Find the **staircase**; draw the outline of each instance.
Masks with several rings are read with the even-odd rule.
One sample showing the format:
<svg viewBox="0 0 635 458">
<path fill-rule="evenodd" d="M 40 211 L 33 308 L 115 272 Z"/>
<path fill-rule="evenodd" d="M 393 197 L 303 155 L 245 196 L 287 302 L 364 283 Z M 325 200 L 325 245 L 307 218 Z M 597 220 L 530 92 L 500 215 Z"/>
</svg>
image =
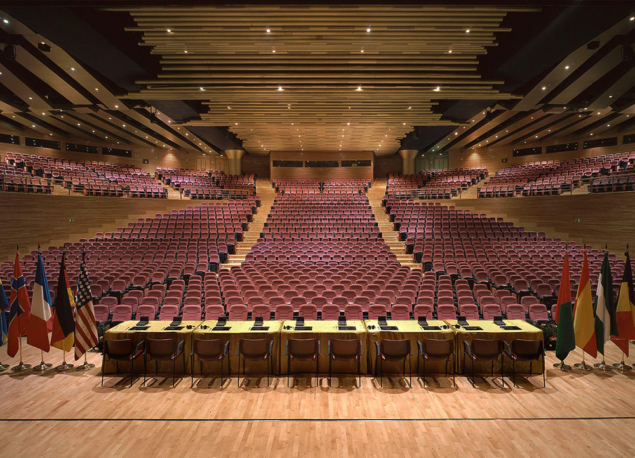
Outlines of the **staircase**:
<svg viewBox="0 0 635 458">
<path fill-rule="evenodd" d="M 256 191 L 261 201 L 261 206 L 257 208 L 257 213 L 253 215 L 253 221 L 249 223 L 247 232 L 243 232 L 243 240 L 236 245 L 235 254 L 230 254 L 227 262 L 223 263 L 220 267 L 229 269 L 233 266 L 239 266 L 245 261 L 245 257 L 256 243 L 261 233 L 276 196 L 276 191 L 273 189 L 270 181 L 266 179 L 258 179 L 256 185 Z"/>
<path fill-rule="evenodd" d="M 370 202 L 371 206 L 384 240 L 391 250 L 397 257 L 397 260 L 403 265 L 415 269 L 421 269 L 422 265 L 413 261 L 413 254 L 407 254 L 404 242 L 398 239 L 399 234 L 393 229 L 393 225 L 390 221 L 389 216 L 385 211 L 385 208 L 381 206 L 381 201 L 385 194 L 386 188 L 386 179 L 378 179 L 373 184 L 367 195 Z"/>
</svg>

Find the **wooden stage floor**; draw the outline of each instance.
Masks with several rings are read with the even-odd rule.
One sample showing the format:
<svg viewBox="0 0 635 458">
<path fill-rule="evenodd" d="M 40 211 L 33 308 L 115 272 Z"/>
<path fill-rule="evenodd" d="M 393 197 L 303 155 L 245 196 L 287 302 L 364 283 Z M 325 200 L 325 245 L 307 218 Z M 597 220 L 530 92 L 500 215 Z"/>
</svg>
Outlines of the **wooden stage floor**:
<svg viewBox="0 0 635 458">
<path fill-rule="evenodd" d="M 296 388 L 287 388 L 285 378 L 275 379 L 268 389 L 265 379 L 251 379 L 239 388 L 234 377 L 221 388 L 219 379 L 203 379 L 201 388 L 190 389 L 190 378 L 182 378 L 173 389 L 170 377 L 150 380 L 146 389 L 137 378 L 132 389 L 125 378 L 107 377 L 103 389 L 100 385 L 100 354 L 91 354 L 89 360 L 98 366 L 87 373 L 78 372 L 33 374 L 0 373 L 0 457 L 176 457 L 296 456 L 309 457 L 457 456 L 468 457 L 626 457 L 635 455 L 635 373 L 562 371 L 551 368 L 555 359 L 552 352 L 547 357 L 547 388 L 542 390 L 542 378 L 522 379 L 515 389 L 509 384 L 502 390 L 499 378 L 478 377 L 476 390 L 465 377 L 458 377 L 456 390 L 445 377 L 428 379 L 430 386 L 424 389 L 420 380 L 413 377 L 413 389 L 408 390 L 398 378 L 385 379 L 383 390 L 369 377 L 363 378 L 361 390 L 353 387 L 354 378 L 334 379 L 330 389 L 327 377 L 321 377 L 319 388 L 307 386 L 307 379 L 298 378 Z M 25 362 L 38 363 L 40 353 L 29 346 L 25 350 Z M 615 346 L 608 343 L 607 362 L 618 362 L 620 355 Z M 61 353 L 53 348 L 46 361 L 60 364 Z M 16 364 L 6 357 L 6 346 L 0 349 L 0 362 Z M 577 351 L 566 362 L 573 364 L 581 359 Z"/>
</svg>

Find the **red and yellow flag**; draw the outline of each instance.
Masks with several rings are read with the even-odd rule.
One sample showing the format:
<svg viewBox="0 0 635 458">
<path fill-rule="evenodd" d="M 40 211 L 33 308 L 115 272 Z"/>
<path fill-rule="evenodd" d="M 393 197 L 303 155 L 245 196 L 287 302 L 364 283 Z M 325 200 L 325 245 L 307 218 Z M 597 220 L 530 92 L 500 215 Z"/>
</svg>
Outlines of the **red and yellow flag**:
<svg viewBox="0 0 635 458">
<path fill-rule="evenodd" d="M 587 254 L 585 249 L 582 270 L 574 307 L 574 324 L 575 340 L 576 346 L 580 347 L 583 351 L 595 358 L 597 357 L 597 344 L 595 332 L 595 316 L 593 306 Z"/>
<path fill-rule="evenodd" d="M 629 356 L 629 340 L 635 340 L 635 303 L 633 289 L 633 283 L 632 272 L 629 254 L 626 252 L 626 263 L 619 294 L 616 311 L 616 317 L 618 336 L 611 336 L 611 340 L 623 351 L 626 356 Z"/>
</svg>

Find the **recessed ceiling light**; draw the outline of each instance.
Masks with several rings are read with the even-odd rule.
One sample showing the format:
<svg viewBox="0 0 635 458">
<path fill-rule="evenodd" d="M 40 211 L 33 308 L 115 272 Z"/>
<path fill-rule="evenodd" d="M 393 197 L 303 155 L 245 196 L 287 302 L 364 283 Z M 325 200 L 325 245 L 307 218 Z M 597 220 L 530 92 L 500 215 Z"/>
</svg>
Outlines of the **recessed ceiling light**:
<svg viewBox="0 0 635 458">
<path fill-rule="evenodd" d="M 565 70 L 568 70 L 570 68 L 567 64 L 567 66 L 565 66 Z"/>
<path fill-rule="evenodd" d="M 356 90 L 358 91 L 362 91 L 362 87 L 360 86 L 358 86 Z M 350 107 L 349 108 L 350 110 Z"/>
<path fill-rule="evenodd" d="M 184 53 L 186 54 L 189 52 L 186 50 L 184 50 Z"/>
<path fill-rule="evenodd" d="M 434 90 L 435 92 L 439 92 L 440 90 L 440 86 L 437 86 Z"/>
<path fill-rule="evenodd" d="M 470 29 L 466 29 L 466 33 L 470 33 Z"/>
<path fill-rule="evenodd" d="M 412 109 L 411 105 L 410 107 L 409 105 L 408 109 Z"/>
<path fill-rule="evenodd" d="M 2 20 L 5 21 L 3 22 L 7 24 L 10 22 L 6 19 Z M 631 19 L 632 21 L 632 18 Z"/>
<path fill-rule="evenodd" d="M 633 21 L 635 20 L 635 17 L 629 17 L 631 18 L 628 20 Z"/>
<path fill-rule="evenodd" d="M 543 85 L 542 90 L 546 90 L 546 86 L 544 86 Z"/>
<path fill-rule="evenodd" d="M 279 85 L 278 91 L 283 91 L 284 89 L 280 86 Z"/>
<path fill-rule="evenodd" d="M 452 52 L 451 48 L 448 52 L 450 55 Z"/>
<path fill-rule="evenodd" d="M 32 128 L 35 128 L 37 126 L 33 125 L 32 124 Z"/>
<path fill-rule="evenodd" d="M 73 67 L 71 67 L 71 71 L 75 71 L 75 68 Z"/>
<path fill-rule="evenodd" d="M 608 124 L 607 127 L 610 127 L 610 124 Z"/>
<path fill-rule="evenodd" d="M 275 48 L 274 50 L 273 48 L 272 53 L 276 53 Z"/>
<path fill-rule="evenodd" d="M 115 105 L 115 108 L 119 108 L 119 106 L 117 105 Z"/>
<path fill-rule="evenodd" d="M 610 95 L 609 98 L 612 98 L 614 96 Z"/>
<path fill-rule="evenodd" d="M 200 87 L 200 91 L 204 91 L 206 90 L 202 87 Z"/>
<path fill-rule="evenodd" d="M 267 33 L 270 33 L 271 31 L 268 27 L 266 30 Z"/>
<path fill-rule="evenodd" d="M 167 31 L 169 33 L 173 32 L 171 30 L 171 29 L 168 28 Z"/>
<path fill-rule="evenodd" d="M 29 100 L 32 100 L 32 97 L 29 97 Z"/>
<path fill-rule="evenodd" d="M 371 28 L 370 27 L 366 29 L 367 33 L 370 33 L 371 32 Z"/>
</svg>

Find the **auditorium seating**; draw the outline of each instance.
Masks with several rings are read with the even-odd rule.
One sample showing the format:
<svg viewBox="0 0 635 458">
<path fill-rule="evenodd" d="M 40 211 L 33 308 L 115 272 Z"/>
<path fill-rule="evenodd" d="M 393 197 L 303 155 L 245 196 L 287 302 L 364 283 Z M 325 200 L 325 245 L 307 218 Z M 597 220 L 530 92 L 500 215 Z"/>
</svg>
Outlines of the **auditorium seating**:
<svg viewBox="0 0 635 458">
<path fill-rule="evenodd" d="M 422 170 L 419 174 L 413 175 L 404 175 L 393 173 L 388 175 L 386 191 L 386 198 L 390 196 L 403 198 L 436 199 L 449 199 L 459 194 L 462 190 L 466 189 L 479 182 L 486 177 L 488 173 L 486 168 L 477 167 L 477 168 L 448 169 L 435 171 L 433 170 Z"/>
<path fill-rule="evenodd" d="M 255 179 L 255 173 L 236 176 L 228 176 L 222 171 L 213 170 L 209 171 L 173 168 L 166 168 L 158 167 L 155 172 L 155 177 L 171 187 L 182 192 L 184 196 L 190 197 L 193 199 L 245 199 L 255 196 L 256 192 Z"/>
<path fill-rule="evenodd" d="M 631 191 L 635 189 L 635 176 L 631 175 L 627 177 L 618 175 L 635 173 L 635 151 L 591 157 L 579 158 L 566 161 L 545 161 L 520 164 L 501 169 L 492 177 L 486 185 L 478 189 L 478 198 L 500 197 L 558 195 L 581 187 L 584 182 L 589 182 L 589 192 Z M 592 179 L 603 176 L 602 178 Z"/>
<path fill-rule="evenodd" d="M 5 171 L 0 170 L 0 174 L 4 174 L 3 185 L 3 190 L 14 191 L 22 190 L 24 183 L 18 183 L 21 179 L 11 178 L 7 179 L 8 172 L 12 171 L 16 174 L 21 171 L 23 176 L 32 177 L 29 181 L 36 183 L 31 185 L 26 184 L 26 192 L 37 192 L 52 193 L 53 184 L 58 184 L 71 191 L 81 193 L 88 196 L 134 197 L 153 198 L 167 198 L 167 191 L 154 180 L 148 172 L 133 166 L 97 161 L 78 162 L 65 159 L 8 152 L 5 157 Z"/>
</svg>

